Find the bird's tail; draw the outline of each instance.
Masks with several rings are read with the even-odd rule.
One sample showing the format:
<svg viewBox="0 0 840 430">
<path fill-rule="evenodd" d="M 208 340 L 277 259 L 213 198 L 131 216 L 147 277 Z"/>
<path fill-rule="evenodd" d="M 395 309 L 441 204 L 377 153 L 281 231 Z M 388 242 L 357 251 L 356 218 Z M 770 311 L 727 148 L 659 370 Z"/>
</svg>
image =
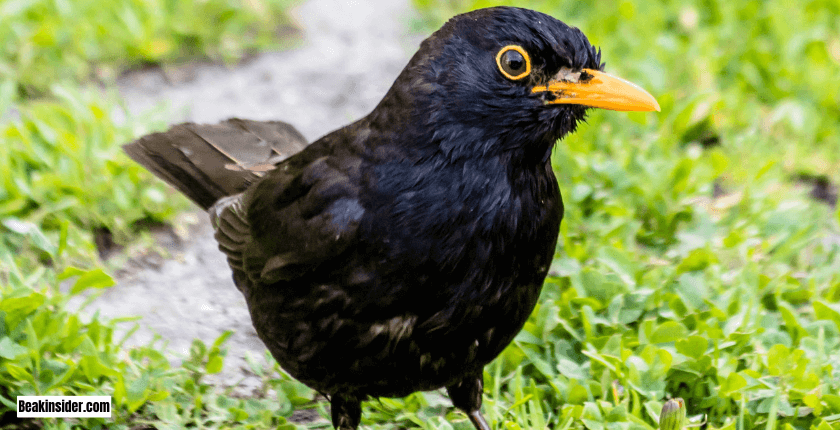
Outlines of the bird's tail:
<svg viewBox="0 0 840 430">
<path fill-rule="evenodd" d="M 304 148 L 307 144 L 306 139 L 292 126 L 280 121 L 261 122 L 233 118 L 217 124 L 209 125 L 187 123 L 176 125 L 165 132 L 150 134 L 123 146 L 124 151 L 134 160 L 178 190 L 206 210 L 221 198 L 241 192 L 267 171 L 273 169 L 275 164 Z"/>
</svg>

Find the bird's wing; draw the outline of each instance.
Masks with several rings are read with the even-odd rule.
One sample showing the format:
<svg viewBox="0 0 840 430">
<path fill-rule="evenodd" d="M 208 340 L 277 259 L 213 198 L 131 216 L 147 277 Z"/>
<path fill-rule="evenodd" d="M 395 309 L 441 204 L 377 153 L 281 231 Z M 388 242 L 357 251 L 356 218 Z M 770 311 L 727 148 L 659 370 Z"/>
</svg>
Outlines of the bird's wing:
<svg viewBox="0 0 840 430">
<path fill-rule="evenodd" d="M 350 180 L 347 165 L 347 156 L 342 158 L 340 167 L 333 157 L 313 155 L 317 150 L 294 157 L 270 171 L 244 193 L 221 199 L 209 210 L 221 251 L 225 253 L 232 268 L 247 277 L 251 285 L 258 284 L 266 285 L 282 281 L 289 281 L 315 270 L 322 263 L 342 253 L 353 242 L 359 222 L 364 212 L 359 200 L 356 182 Z"/>
</svg>

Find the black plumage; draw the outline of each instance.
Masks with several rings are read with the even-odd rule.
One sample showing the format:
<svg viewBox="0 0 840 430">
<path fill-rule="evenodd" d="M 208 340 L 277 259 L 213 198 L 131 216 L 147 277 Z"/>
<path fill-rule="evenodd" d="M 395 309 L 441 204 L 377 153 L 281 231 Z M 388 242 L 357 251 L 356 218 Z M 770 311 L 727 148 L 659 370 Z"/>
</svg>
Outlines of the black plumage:
<svg viewBox="0 0 840 430">
<path fill-rule="evenodd" d="M 236 285 L 246 298 L 256 331 L 282 367 L 296 378 L 330 397 L 334 427 L 354 429 L 360 424 L 361 401 L 371 396 L 403 396 L 416 391 L 446 387 L 455 406 L 467 412 L 476 428 L 489 429 L 481 415 L 482 369 L 512 341 L 534 308 L 556 246 L 564 206 L 549 159 L 554 143 L 575 128 L 589 106 L 623 110 L 658 110 L 648 93 L 601 72 L 600 54 L 580 31 L 546 15 L 525 9 L 498 7 L 457 15 L 424 42 L 372 113 L 307 145 L 288 123 L 232 120 L 216 125 L 181 124 L 166 132 L 148 135 L 124 147 L 130 156 L 209 211 L 221 250 L 227 255 Z"/>
</svg>

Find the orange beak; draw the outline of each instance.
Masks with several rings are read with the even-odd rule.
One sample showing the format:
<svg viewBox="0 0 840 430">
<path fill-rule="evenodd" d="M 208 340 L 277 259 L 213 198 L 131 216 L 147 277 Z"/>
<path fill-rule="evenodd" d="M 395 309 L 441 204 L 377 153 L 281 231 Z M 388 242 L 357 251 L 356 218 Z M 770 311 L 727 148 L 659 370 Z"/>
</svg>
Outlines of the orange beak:
<svg viewBox="0 0 840 430">
<path fill-rule="evenodd" d="M 545 102 L 548 104 L 574 104 L 619 111 L 660 111 L 660 106 L 652 95 L 637 85 L 618 77 L 599 71 L 591 69 L 583 69 L 578 77 L 574 74 L 568 74 L 560 78 L 559 74 L 546 85 L 534 86 L 532 93 L 550 92 L 555 98 Z"/>
</svg>

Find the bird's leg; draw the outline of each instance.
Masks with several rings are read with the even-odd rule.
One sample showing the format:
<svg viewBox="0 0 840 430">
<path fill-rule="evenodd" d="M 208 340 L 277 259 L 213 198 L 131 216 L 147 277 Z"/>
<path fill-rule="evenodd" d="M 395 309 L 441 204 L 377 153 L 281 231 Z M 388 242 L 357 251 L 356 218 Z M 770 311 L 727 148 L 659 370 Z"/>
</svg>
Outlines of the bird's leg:
<svg viewBox="0 0 840 430">
<path fill-rule="evenodd" d="M 483 375 L 480 374 L 467 376 L 457 383 L 447 387 L 447 391 L 452 401 L 454 406 L 460 409 L 466 413 L 474 427 L 478 430 L 490 430 L 490 428 L 480 411 L 482 402 L 483 384 Z"/>
<path fill-rule="evenodd" d="M 354 396 L 339 394 L 333 394 L 331 397 L 331 415 L 333 426 L 338 430 L 356 430 L 360 423 L 361 415 L 361 401 Z"/>
</svg>

